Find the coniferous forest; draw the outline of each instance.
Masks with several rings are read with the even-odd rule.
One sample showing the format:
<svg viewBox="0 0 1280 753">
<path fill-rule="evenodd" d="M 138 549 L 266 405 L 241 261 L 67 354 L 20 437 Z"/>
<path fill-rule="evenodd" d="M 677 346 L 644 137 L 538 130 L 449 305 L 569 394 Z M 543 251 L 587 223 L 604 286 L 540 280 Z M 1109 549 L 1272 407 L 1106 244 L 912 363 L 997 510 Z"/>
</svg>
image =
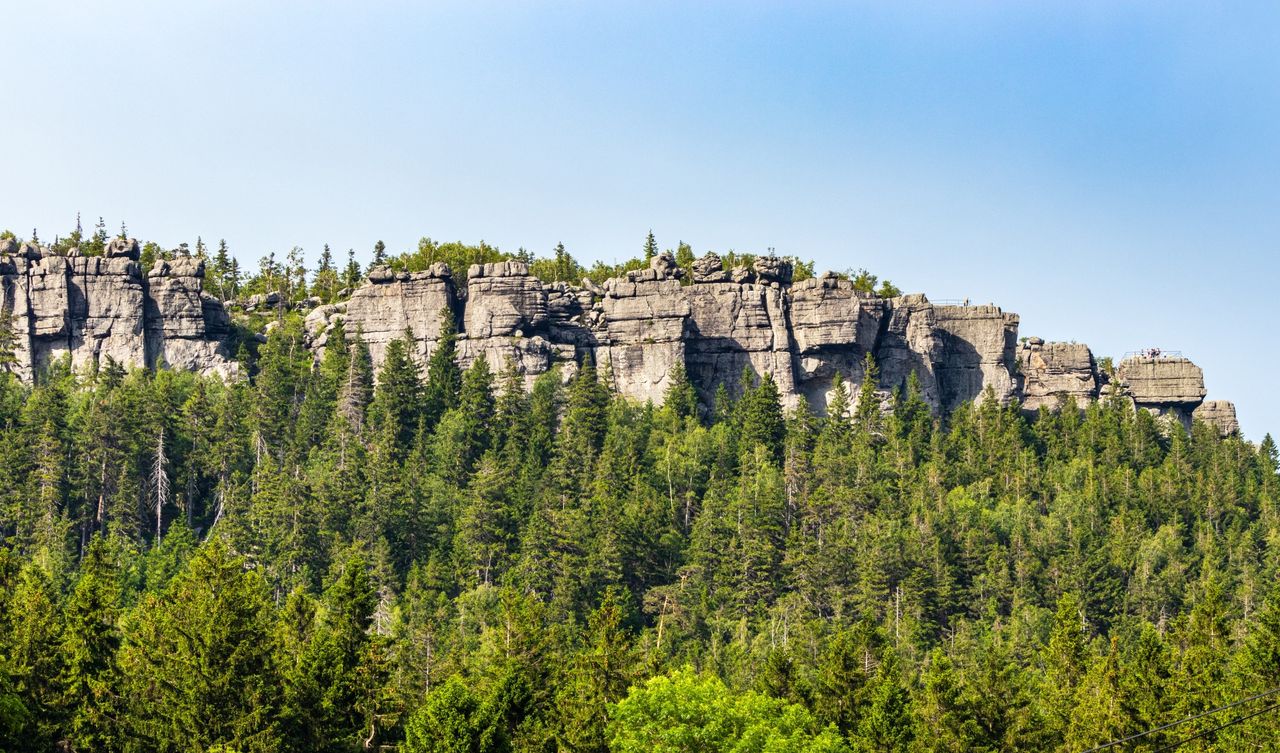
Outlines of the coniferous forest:
<svg viewBox="0 0 1280 753">
<path fill-rule="evenodd" d="M 839 386 L 828 416 L 783 411 L 774 382 L 746 374 L 704 406 L 680 374 L 660 407 L 618 398 L 589 361 L 568 380 L 551 371 L 531 384 L 482 360 L 460 370 L 450 335 L 424 364 L 405 340 L 392 342 L 376 383 L 368 352 L 354 333 L 333 332 L 321 361 L 313 363 L 298 314 L 283 315 L 234 381 L 105 365 L 90 374 L 56 364 L 31 387 L 0 375 L 0 750 L 9 751 L 577 751 L 1081 751 L 1280 687 L 1280 488 L 1276 447 L 1164 422 L 1115 400 L 1033 416 L 990 399 L 938 418 L 907 383 L 885 411 L 872 386 Z M 1211 733 L 1210 728 L 1278 701 L 1270 695 L 1113 748 L 1155 752 L 1203 731 L 1179 751 L 1276 751 L 1280 717 L 1272 710 Z"/>
</svg>

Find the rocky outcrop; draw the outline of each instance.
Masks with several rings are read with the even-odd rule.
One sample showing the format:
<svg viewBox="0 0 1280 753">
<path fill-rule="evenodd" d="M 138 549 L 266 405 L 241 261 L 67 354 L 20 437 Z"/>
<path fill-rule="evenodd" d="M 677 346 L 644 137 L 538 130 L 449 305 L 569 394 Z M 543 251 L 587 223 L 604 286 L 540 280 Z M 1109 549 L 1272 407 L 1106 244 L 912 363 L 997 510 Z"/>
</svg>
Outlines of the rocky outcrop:
<svg viewBox="0 0 1280 753">
<path fill-rule="evenodd" d="M 1240 433 L 1234 403 L 1224 400 L 1211 400 L 1203 403 L 1194 409 L 1192 416 L 1194 420 L 1202 421 L 1216 428 L 1221 436 L 1231 436 Z"/>
<path fill-rule="evenodd" d="M 380 364 L 384 358 L 387 344 L 407 333 L 414 344 L 419 357 L 425 361 L 444 328 L 447 316 L 457 317 L 460 305 L 455 292 L 451 272 L 446 265 L 440 264 L 425 272 L 409 273 L 395 273 L 385 267 L 372 269 L 369 276 L 370 282 L 354 291 L 341 315 L 347 320 L 346 331 L 353 336 L 358 333 L 368 345 L 375 364 Z"/>
<path fill-rule="evenodd" d="M 203 292 L 203 262 L 186 257 L 159 263 L 145 276 L 138 262 L 140 252 L 137 241 L 114 239 L 100 256 L 83 256 L 75 249 L 63 256 L 29 243 L 0 242 L 0 285 L 3 308 L 15 333 L 16 373 L 28 380 L 57 360 L 68 357 L 73 368 L 100 366 L 112 360 L 124 366 L 162 366 L 227 375 L 235 371 L 235 363 L 225 348 L 231 325 L 221 303 Z"/>
<path fill-rule="evenodd" d="M 1139 355 L 1126 357 L 1116 368 L 1115 377 L 1122 392 L 1131 397 L 1137 407 L 1147 409 L 1158 415 L 1171 414 L 1185 423 L 1189 423 L 1192 412 L 1205 399 L 1206 393 L 1202 369 L 1189 360 L 1180 356 Z"/>
<path fill-rule="evenodd" d="M 890 394 L 913 381 L 925 402 L 941 415 L 987 395 L 1003 404 L 1019 400 L 1024 410 L 1060 409 L 1071 400 L 1081 407 L 1112 390 L 1135 406 L 1191 424 L 1192 417 L 1212 424 L 1225 435 L 1239 432 L 1231 403 L 1206 401 L 1202 370 L 1188 360 L 1147 351 L 1103 375 L 1086 345 L 1018 338 L 1019 317 L 992 305 L 936 305 L 920 294 L 883 298 L 856 290 L 852 282 L 832 273 L 796 282 L 790 263 L 769 256 L 729 269 L 712 253 L 692 263 L 689 277 L 668 252 L 651 258 L 648 267 L 596 284 L 543 283 L 520 260 L 470 266 L 464 279 L 441 262 L 414 274 L 378 265 L 346 301 L 327 305 L 311 299 L 300 306 L 309 343 L 319 357 L 336 323 L 344 322 L 347 335 L 365 340 L 376 367 L 393 339 L 407 336 L 419 361 L 429 358 L 447 325 L 457 330 L 459 361 L 464 367 L 483 357 L 496 372 L 511 367 L 530 380 L 557 367 L 569 376 L 586 357 L 594 360 L 619 394 L 660 403 L 678 368 L 683 368 L 707 407 L 720 385 L 736 394 L 744 377 L 772 376 L 788 408 L 804 402 L 823 413 L 838 377 L 854 386 L 864 382 L 869 356 L 878 370 L 876 388 L 887 401 Z M 17 372 L 26 379 L 64 356 L 76 367 L 114 361 L 127 366 L 158 366 L 229 375 L 236 366 L 229 353 L 232 324 L 222 303 L 203 291 L 203 262 L 192 258 L 163 259 L 144 272 L 136 241 L 113 240 L 101 256 L 55 255 L 34 244 L 0 239 L 0 302 L 13 329 Z M 264 294 L 241 303 L 247 311 L 268 312 L 286 305 L 278 294 Z"/>
<path fill-rule="evenodd" d="M 1019 376 L 1021 384 L 1021 397 L 1024 410 L 1035 411 L 1042 407 L 1057 411 L 1069 400 L 1074 399 L 1078 407 L 1085 407 L 1098 396 L 1099 386 L 1096 363 L 1088 347 L 1077 343 L 1045 343 L 1042 339 L 1033 337 L 1024 341 L 1018 351 Z"/>
<path fill-rule="evenodd" d="M 913 379 L 924 401 L 941 414 L 989 394 L 1002 404 L 1020 400 L 1025 410 L 1060 409 L 1070 399 L 1083 408 L 1106 389 L 1092 353 L 1081 343 L 1047 343 L 1035 337 L 1018 342 L 1019 317 L 992 305 L 934 305 L 922 294 L 883 298 L 855 290 L 851 281 L 830 273 L 793 283 L 791 266 L 774 259 L 756 259 L 751 266 L 726 270 L 720 258 L 711 253 L 694 262 L 688 281 L 668 253 L 651 258 L 649 267 L 597 284 L 540 283 L 519 261 L 471 267 L 465 282 L 456 283 L 444 268 L 411 275 L 375 268 L 370 283 L 356 291 L 344 308 L 320 306 L 308 315 L 308 328 L 322 347 L 332 317 L 344 317 L 349 333 L 361 331 L 377 364 L 388 340 L 409 331 L 425 358 L 439 334 L 439 311 L 446 306 L 460 327 L 459 356 L 464 366 L 483 356 L 496 371 L 511 365 L 529 379 L 558 365 L 567 375 L 584 358 L 592 357 L 617 391 L 636 400 L 661 402 L 676 367 L 683 366 L 703 403 L 709 407 L 721 384 L 734 395 L 745 372 L 754 377 L 770 374 L 789 408 L 804 400 L 823 413 L 837 375 L 854 386 L 862 383 L 868 354 L 879 371 L 877 388 L 886 397 Z M 1116 388 L 1137 406 L 1188 421 L 1205 394 L 1199 369 L 1184 359 L 1126 360 L 1116 372 Z M 1204 409 L 1216 421 L 1222 410 Z"/>
<path fill-rule="evenodd" d="M 671 266 L 663 254 L 652 259 L 650 269 L 627 273 L 624 277 L 607 280 L 605 285 L 602 312 L 603 336 L 595 350 L 596 361 L 607 363 L 610 377 L 617 392 L 632 398 L 660 402 L 670 382 L 674 367 L 685 362 L 685 324 L 692 309 L 680 281 L 670 274 Z"/>
<path fill-rule="evenodd" d="M 940 306 L 935 308 L 936 326 L 941 335 L 942 353 L 934 367 L 939 390 L 939 407 L 944 411 L 950 411 L 967 401 L 981 395 L 989 388 L 996 399 L 1003 404 L 1015 396 L 1014 371 L 1018 322 L 1017 315 L 1003 312 L 1000 308 L 992 305 L 973 306 Z"/>
</svg>

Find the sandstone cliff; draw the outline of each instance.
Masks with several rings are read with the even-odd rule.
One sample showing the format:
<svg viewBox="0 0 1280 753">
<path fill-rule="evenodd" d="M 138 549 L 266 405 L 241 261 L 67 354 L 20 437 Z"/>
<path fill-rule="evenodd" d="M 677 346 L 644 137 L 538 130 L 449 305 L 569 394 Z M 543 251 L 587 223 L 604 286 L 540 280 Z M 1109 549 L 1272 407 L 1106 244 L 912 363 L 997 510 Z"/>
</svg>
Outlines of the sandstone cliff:
<svg viewBox="0 0 1280 753">
<path fill-rule="evenodd" d="M 1112 387 L 1135 405 L 1189 423 L 1194 415 L 1218 427 L 1225 434 L 1238 432 L 1230 402 L 1203 403 L 1205 392 L 1201 370 L 1183 358 L 1139 357 L 1124 360 L 1113 375 L 1102 374 L 1087 345 L 1018 338 L 1019 317 L 992 305 L 935 305 L 921 294 L 882 299 L 856 291 L 850 282 L 829 273 L 792 284 L 790 268 L 777 260 L 759 258 L 753 267 L 727 270 L 713 253 L 696 261 L 689 285 L 668 254 L 653 258 L 649 269 L 634 271 L 599 286 L 584 279 L 581 286 L 541 283 L 518 261 L 471 267 L 464 283 L 457 283 L 442 264 L 425 273 L 396 274 L 379 267 L 347 303 L 321 307 L 308 315 L 308 328 L 320 348 L 335 317 L 345 319 L 348 333 L 362 332 L 377 363 L 388 340 L 411 331 L 421 356 L 429 355 L 440 330 L 440 312 L 446 308 L 461 326 L 460 356 L 464 364 L 484 356 L 496 371 L 510 363 L 530 379 L 558 364 L 571 371 L 582 358 L 592 357 L 620 394 L 660 403 L 677 364 L 684 367 L 703 402 L 709 404 L 721 383 L 733 394 L 744 370 L 773 377 L 788 407 L 806 399 L 816 411 L 824 411 L 836 373 L 855 386 L 863 381 L 864 356 L 871 354 L 879 368 L 878 388 L 887 395 L 915 375 L 924 400 L 941 414 L 988 395 L 1003 403 L 1018 399 L 1026 410 L 1059 409 L 1071 398 L 1082 408 Z"/>
<path fill-rule="evenodd" d="M 28 380 L 55 360 L 69 355 L 73 367 L 107 363 L 108 358 L 124 366 L 160 366 L 228 375 L 236 369 L 226 344 L 231 323 L 220 301 L 202 292 L 204 263 L 192 257 L 159 262 L 145 274 L 139 264 L 139 249 L 136 241 L 113 240 L 103 256 L 53 255 L 33 243 L 0 242 L 0 302 L 13 330 L 17 374 Z"/>
<path fill-rule="evenodd" d="M 697 260 L 687 282 L 669 254 L 661 254 L 647 268 L 597 284 L 542 283 L 519 261 L 472 266 L 462 281 L 443 263 L 413 274 L 377 266 L 345 302 L 313 308 L 306 316 L 306 331 L 318 355 L 326 345 L 331 325 L 342 319 L 349 335 L 363 337 L 377 366 L 391 340 L 408 334 L 420 359 L 429 357 L 450 317 L 459 332 L 458 352 L 463 366 L 484 357 L 496 371 L 511 364 L 530 380 L 558 365 L 569 376 L 583 358 L 592 358 L 621 395 L 660 403 L 678 365 L 684 368 L 703 402 L 709 405 L 720 384 L 735 393 L 743 373 L 772 376 L 789 408 L 804 400 L 823 413 L 837 374 L 855 386 L 863 381 L 864 358 L 870 353 L 879 369 L 878 387 L 886 396 L 915 375 L 923 400 L 943 414 L 970 400 L 1021 401 L 1024 410 L 1059 409 L 1071 398 L 1080 407 L 1111 391 L 1139 407 L 1189 423 L 1194 415 L 1228 434 L 1238 432 L 1233 405 L 1224 401 L 1206 401 L 1202 370 L 1186 359 L 1147 355 L 1127 358 L 1111 373 L 1103 373 L 1086 345 L 1018 338 L 1019 317 L 992 305 L 936 305 L 920 294 L 881 299 L 855 290 L 851 282 L 829 273 L 793 284 L 791 267 L 781 260 L 759 257 L 751 267 L 726 268 L 714 253 Z M 103 257 L 55 256 L 31 243 L 21 244 L 0 240 L 0 295 L 14 329 L 18 374 L 27 380 L 58 357 L 68 356 L 75 367 L 114 360 L 124 365 L 164 366 L 227 375 L 236 369 L 229 350 L 230 321 L 222 303 L 202 291 L 203 262 L 190 258 L 162 261 L 143 273 L 137 242 L 114 240 Z"/>
</svg>

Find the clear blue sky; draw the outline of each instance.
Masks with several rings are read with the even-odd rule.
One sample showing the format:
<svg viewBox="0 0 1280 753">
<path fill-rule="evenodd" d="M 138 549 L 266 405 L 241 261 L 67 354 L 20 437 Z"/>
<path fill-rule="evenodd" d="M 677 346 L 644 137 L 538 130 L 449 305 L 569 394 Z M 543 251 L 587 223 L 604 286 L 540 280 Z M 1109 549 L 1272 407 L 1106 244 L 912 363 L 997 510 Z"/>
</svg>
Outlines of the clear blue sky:
<svg viewBox="0 0 1280 753">
<path fill-rule="evenodd" d="M 366 259 L 376 238 L 401 251 L 424 235 L 547 252 L 560 240 L 582 261 L 633 256 L 651 227 L 664 247 L 685 239 L 697 250 L 779 251 L 816 259 L 820 268 L 863 267 L 931 297 L 993 301 L 1022 315 L 1022 334 L 1088 342 L 1100 356 L 1151 346 L 1182 350 L 1205 368 L 1210 397 L 1235 399 L 1249 437 L 1280 429 L 1278 337 L 1274 334 L 1280 194 L 1280 7 L 1273 3 L 1044 2 L 740 3 L 347 3 L 325 2 L 40 3 L 0 0 L 5 53 L 0 78 L 6 113 L 0 126 L 0 227 L 51 237 L 72 227 L 76 211 L 166 245 L 223 238 L 249 267 L 266 251 L 354 247 Z"/>
</svg>

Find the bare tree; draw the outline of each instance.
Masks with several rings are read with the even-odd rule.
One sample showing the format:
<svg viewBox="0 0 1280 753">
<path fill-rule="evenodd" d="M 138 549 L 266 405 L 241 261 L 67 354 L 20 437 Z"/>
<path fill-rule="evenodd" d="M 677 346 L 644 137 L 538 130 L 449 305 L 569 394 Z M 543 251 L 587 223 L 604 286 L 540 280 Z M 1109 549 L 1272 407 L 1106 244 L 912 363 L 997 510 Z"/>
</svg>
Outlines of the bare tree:
<svg viewBox="0 0 1280 753">
<path fill-rule="evenodd" d="M 152 467 L 150 480 L 153 494 L 153 500 L 156 516 L 156 543 L 161 540 L 162 510 L 169 502 L 171 491 L 170 482 L 167 471 L 167 458 L 165 446 L 165 431 L 163 426 L 159 429 L 155 457 Z"/>
</svg>

